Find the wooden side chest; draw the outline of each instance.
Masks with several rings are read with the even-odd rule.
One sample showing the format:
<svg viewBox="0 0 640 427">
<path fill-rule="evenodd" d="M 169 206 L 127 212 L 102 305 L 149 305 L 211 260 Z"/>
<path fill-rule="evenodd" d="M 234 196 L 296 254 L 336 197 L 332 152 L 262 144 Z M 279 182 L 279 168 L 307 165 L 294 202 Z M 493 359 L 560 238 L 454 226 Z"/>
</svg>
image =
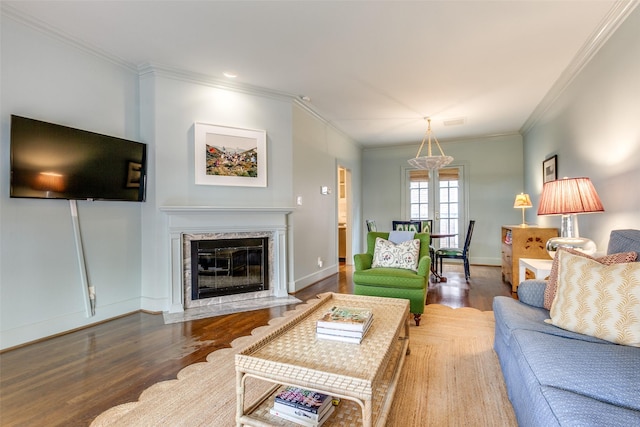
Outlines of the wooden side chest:
<svg viewBox="0 0 640 427">
<path fill-rule="evenodd" d="M 512 292 L 517 292 L 519 273 L 519 258 L 551 259 L 545 248 L 546 242 L 549 238 L 558 236 L 558 228 L 544 228 L 533 226 L 524 227 L 515 225 L 514 226 L 504 225 L 501 230 L 502 246 L 502 281 L 512 284 Z"/>
</svg>

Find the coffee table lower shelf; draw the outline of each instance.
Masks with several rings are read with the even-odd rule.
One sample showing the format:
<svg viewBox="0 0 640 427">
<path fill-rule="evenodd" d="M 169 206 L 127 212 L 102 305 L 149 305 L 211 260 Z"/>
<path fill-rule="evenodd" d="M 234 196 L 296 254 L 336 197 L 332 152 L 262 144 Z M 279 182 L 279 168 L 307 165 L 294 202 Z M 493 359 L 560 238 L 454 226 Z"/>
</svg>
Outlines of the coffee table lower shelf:
<svg viewBox="0 0 640 427">
<path fill-rule="evenodd" d="M 391 409 L 396 388 L 408 350 L 409 341 L 408 337 L 400 337 L 395 344 L 386 370 L 374 388 L 373 398 L 371 402 L 360 401 L 347 395 L 343 395 L 319 389 L 314 391 L 328 394 L 334 397 L 340 397 L 341 401 L 334 412 L 323 425 L 329 427 L 345 426 L 343 427 L 364 426 L 363 420 L 368 418 L 369 420 L 365 427 L 372 426 L 381 427 L 385 426 L 388 415 Z M 257 375 L 244 373 L 240 381 L 244 382 L 247 376 L 274 383 L 273 387 L 253 404 L 245 408 L 244 414 L 237 419 L 239 425 L 259 427 L 274 426 L 300 426 L 300 425 L 283 419 L 270 413 L 276 393 L 280 391 L 285 385 L 300 386 L 296 384 L 284 384 L 278 383 L 271 379 L 264 378 Z M 371 411 L 368 417 L 365 415 L 368 407 Z"/>
</svg>

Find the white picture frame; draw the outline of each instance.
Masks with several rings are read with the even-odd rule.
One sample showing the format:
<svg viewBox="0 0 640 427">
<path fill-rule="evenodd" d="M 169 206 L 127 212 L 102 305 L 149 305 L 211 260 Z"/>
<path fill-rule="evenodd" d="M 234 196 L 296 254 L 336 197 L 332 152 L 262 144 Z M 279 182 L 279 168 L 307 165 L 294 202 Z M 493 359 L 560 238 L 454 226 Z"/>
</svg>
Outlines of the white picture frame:
<svg viewBox="0 0 640 427">
<path fill-rule="evenodd" d="M 262 187 L 267 187 L 267 164 L 266 131 L 231 127 L 195 122 L 194 127 L 194 147 L 195 185 L 202 185 Z"/>
</svg>

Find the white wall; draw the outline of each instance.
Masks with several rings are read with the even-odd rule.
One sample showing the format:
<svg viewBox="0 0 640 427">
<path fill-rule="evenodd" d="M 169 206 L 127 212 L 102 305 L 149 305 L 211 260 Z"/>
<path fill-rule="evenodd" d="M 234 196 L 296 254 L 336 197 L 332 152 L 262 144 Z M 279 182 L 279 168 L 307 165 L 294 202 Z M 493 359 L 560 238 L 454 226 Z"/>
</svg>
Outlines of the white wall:
<svg viewBox="0 0 640 427">
<path fill-rule="evenodd" d="M 475 219 L 476 223 L 470 250 L 471 262 L 480 264 L 499 265 L 501 261 L 501 224 L 520 224 L 522 211 L 513 209 L 514 196 L 523 190 L 522 168 L 523 162 L 522 140 L 519 134 L 508 135 L 447 142 L 440 141 L 444 152 L 454 158 L 452 165 L 460 165 L 464 166 L 465 180 L 469 197 L 467 209 L 469 219 Z M 407 160 L 414 157 L 420 144 L 397 147 L 365 149 L 363 155 L 363 218 L 375 220 L 379 230 L 390 230 L 392 220 L 410 219 L 403 204 L 403 194 L 406 190 L 405 170 L 409 168 Z"/>
<path fill-rule="evenodd" d="M 579 216 L 580 234 L 595 240 L 599 251 L 606 251 L 610 231 L 614 229 L 640 228 L 640 192 L 637 188 L 640 180 L 640 8 L 636 8 L 620 27 L 524 137 L 525 167 L 525 185 L 532 198 L 533 205 L 537 207 L 542 187 L 542 161 L 555 153 L 558 157 L 558 177 L 590 176 L 605 208 L 605 213 Z M 546 226 L 560 227 L 560 217 L 539 217 L 538 222 Z M 535 217 L 535 209 L 531 209 L 529 218 Z"/>
<path fill-rule="evenodd" d="M 78 201 L 79 214 L 89 279 L 96 288 L 99 309 L 95 317 L 86 317 L 84 296 L 74 240 L 69 202 L 61 200 L 10 199 L 9 192 L 10 115 L 14 114 L 139 141 L 137 75 L 134 71 L 87 51 L 71 47 L 60 39 L 48 36 L 2 14 L 1 26 L 1 94 L 0 117 L 1 126 L 0 223 L 0 347 L 5 348 L 140 309 L 140 252 L 141 203 Z"/>
<path fill-rule="evenodd" d="M 353 199 L 352 214 L 358 219 L 361 205 L 360 176 L 360 164 L 361 150 L 359 146 L 303 107 L 296 105 L 293 111 L 293 137 L 294 141 L 293 158 L 293 203 L 300 197 L 303 205 L 296 205 L 294 213 L 291 217 L 292 235 L 290 250 L 293 254 L 293 261 L 290 265 L 290 279 L 289 290 L 293 292 L 336 272 L 338 268 L 337 235 L 338 231 L 337 208 L 338 189 L 337 180 L 338 164 L 351 171 Z M 354 225 L 351 238 L 354 243 L 360 240 L 360 227 Z M 331 193 L 325 195 L 321 194 L 321 186 L 330 187 Z M 322 268 L 318 264 L 318 258 L 322 260 Z"/>
</svg>

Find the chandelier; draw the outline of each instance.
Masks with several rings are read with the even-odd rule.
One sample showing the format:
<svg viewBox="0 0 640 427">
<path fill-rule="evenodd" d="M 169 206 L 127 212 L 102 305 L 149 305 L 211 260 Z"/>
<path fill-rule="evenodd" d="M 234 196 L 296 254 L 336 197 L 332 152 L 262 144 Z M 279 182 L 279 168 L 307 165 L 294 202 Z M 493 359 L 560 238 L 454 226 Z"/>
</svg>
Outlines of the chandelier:
<svg viewBox="0 0 640 427">
<path fill-rule="evenodd" d="M 434 134 L 433 138 L 441 154 L 437 156 L 432 156 L 431 139 L 432 135 L 431 126 L 431 118 L 426 118 L 428 125 L 427 131 L 426 131 L 421 144 L 415 158 L 408 160 L 408 163 L 412 166 L 418 169 L 426 169 L 433 170 L 440 169 L 449 164 L 453 161 L 453 157 L 445 155 L 437 139 Z M 425 143 L 426 140 L 428 143 L 428 147 L 427 156 L 419 156 Z"/>
</svg>

